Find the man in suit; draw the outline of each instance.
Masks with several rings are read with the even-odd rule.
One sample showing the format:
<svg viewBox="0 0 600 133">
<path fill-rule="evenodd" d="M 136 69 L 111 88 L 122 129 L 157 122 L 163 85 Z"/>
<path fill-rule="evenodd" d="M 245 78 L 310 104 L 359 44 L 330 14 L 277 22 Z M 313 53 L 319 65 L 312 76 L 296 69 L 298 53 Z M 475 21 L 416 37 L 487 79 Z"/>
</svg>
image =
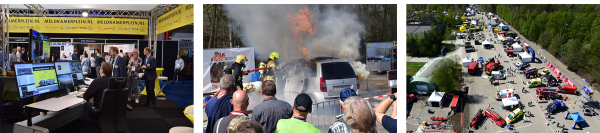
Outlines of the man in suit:
<svg viewBox="0 0 600 133">
<path fill-rule="evenodd" d="M 112 63 L 113 69 L 113 76 L 116 77 L 126 77 L 127 75 L 127 67 L 126 69 L 127 64 L 126 64 L 124 59 L 122 57 L 118 56 L 118 48 L 116 47 L 112 47 L 111 49 L 112 53 L 111 57 L 115 58 L 113 64 Z"/>
<path fill-rule="evenodd" d="M 80 60 L 78 55 L 77 54 L 78 50 L 76 49 L 75 49 L 73 54 L 71 56 L 72 60 Z"/>
<path fill-rule="evenodd" d="M 149 105 L 151 109 L 154 109 L 156 101 L 154 90 L 155 86 L 155 81 L 157 77 L 156 68 L 156 59 L 152 56 L 150 55 L 151 50 L 149 47 L 145 47 L 147 48 L 144 48 L 144 54 L 146 57 L 144 63 L 141 68 L 146 70 L 144 72 L 146 89 L 147 95 L 146 102 L 141 104 L 144 105 Z"/>
<path fill-rule="evenodd" d="M 114 61 L 112 65 L 113 71 L 112 72 L 113 77 L 120 77 L 127 78 L 127 65 L 124 60 L 124 59 L 119 56 L 118 55 L 118 47 L 113 47 L 109 50 L 112 51 L 112 55 L 111 55 L 114 59 Z M 131 106 L 127 104 L 127 107 L 129 111 L 133 110 Z"/>
</svg>

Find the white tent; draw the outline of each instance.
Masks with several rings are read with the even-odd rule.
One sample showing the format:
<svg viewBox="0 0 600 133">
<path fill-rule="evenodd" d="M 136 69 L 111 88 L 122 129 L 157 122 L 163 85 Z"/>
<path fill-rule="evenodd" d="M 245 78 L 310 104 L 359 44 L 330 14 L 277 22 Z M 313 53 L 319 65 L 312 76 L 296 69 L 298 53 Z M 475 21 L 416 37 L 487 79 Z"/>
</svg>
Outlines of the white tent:
<svg viewBox="0 0 600 133">
<path fill-rule="evenodd" d="M 437 103 L 438 106 L 441 107 L 443 102 L 443 98 L 445 94 L 445 92 L 438 92 L 434 90 L 434 91 L 431 95 L 428 100 L 428 103 L 430 107 L 434 107 L 432 105 L 432 103 Z"/>
<path fill-rule="evenodd" d="M 469 67 L 472 62 L 472 58 L 465 57 L 462 61 L 463 66 L 465 67 Z"/>
<path fill-rule="evenodd" d="M 507 98 L 503 98 L 502 101 L 503 107 L 506 107 L 515 105 L 519 104 L 519 102 L 517 98 L 515 97 L 511 97 Z"/>
<path fill-rule="evenodd" d="M 471 24 L 476 25 L 477 23 L 474 19 L 473 21 L 472 19 Z"/>
<path fill-rule="evenodd" d="M 490 43 L 489 39 L 487 39 L 482 43 L 485 48 L 487 46 L 485 45 L 490 45 L 491 48 L 491 41 Z"/>
<path fill-rule="evenodd" d="M 522 52 L 524 53 L 520 53 L 519 55 L 523 63 L 530 62 L 534 61 L 533 60 L 531 55 L 527 54 L 527 52 Z"/>
<path fill-rule="evenodd" d="M 522 52 L 523 50 L 523 48 L 521 47 L 522 46 L 517 43 L 514 43 L 512 46 L 514 51 L 517 52 Z"/>
</svg>

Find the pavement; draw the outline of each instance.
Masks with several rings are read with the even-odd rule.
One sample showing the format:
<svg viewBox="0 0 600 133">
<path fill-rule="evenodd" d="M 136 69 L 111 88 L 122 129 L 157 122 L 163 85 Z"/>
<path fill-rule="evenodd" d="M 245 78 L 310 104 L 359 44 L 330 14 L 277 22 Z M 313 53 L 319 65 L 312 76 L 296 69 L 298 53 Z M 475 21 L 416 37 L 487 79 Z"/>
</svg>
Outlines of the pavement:
<svg viewBox="0 0 600 133">
<path fill-rule="evenodd" d="M 327 132 L 329 126 L 335 122 L 335 116 L 340 115 L 339 100 L 334 100 L 330 102 L 325 102 L 321 104 L 317 105 L 313 105 L 313 112 L 308 116 L 307 121 L 312 124 L 323 132 Z M 379 75 L 375 72 L 371 72 L 371 73 L 366 81 L 360 81 L 361 88 L 360 93 L 362 98 L 390 94 L 391 90 L 388 84 L 387 76 L 385 74 Z M 370 99 L 366 101 L 368 101 L 373 109 L 383 100 L 388 97 L 383 97 L 381 98 Z M 378 133 L 388 133 L 385 129 L 381 124 L 377 123 L 377 129 Z M 206 114 L 203 109 L 203 127 L 206 127 L 207 123 L 207 118 Z M 386 111 L 386 115 L 391 116 L 392 110 L 392 106 Z M 250 100 L 251 102 L 256 101 L 263 101 L 261 100 Z M 251 116 L 251 110 L 247 113 Z M 294 103 L 290 103 L 291 106 Z"/>
<path fill-rule="evenodd" d="M 464 77 L 468 92 L 465 110 L 463 122 L 468 123 L 475 115 L 479 109 L 483 109 L 490 108 L 496 112 L 505 119 L 512 110 L 501 109 L 502 102 L 495 99 L 494 96 L 499 90 L 513 88 L 520 102 L 525 105 L 529 102 L 533 102 L 535 106 L 531 107 L 524 107 L 524 111 L 529 111 L 534 115 L 526 118 L 520 117 L 512 124 L 515 130 L 519 132 L 555 132 L 563 129 L 556 127 L 556 123 L 549 126 L 545 123 L 552 120 L 566 126 L 568 132 L 581 133 L 592 132 L 596 129 L 591 127 L 600 127 L 600 120 L 598 116 L 584 116 L 586 122 L 577 126 L 573 129 L 570 128 L 574 122 L 563 118 L 568 111 L 573 112 L 582 112 L 577 96 L 570 94 L 563 95 L 568 97 L 566 108 L 557 112 L 550 119 L 544 118 L 544 108 L 548 105 L 548 101 L 542 100 L 538 101 L 536 97 L 534 88 L 526 89 L 531 93 L 524 93 L 520 91 L 524 86 L 523 82 L 530 81 L 522 75 L 516 74 L 507 76 L 507 80 L 494 81 L 492 85 L 483 70 L 481 65 L 478 70 L 472 75 L 465 74 Z M 475 45 L 476 51 L 462 54 L 471 57 L 478 57 L 491 58 L 501 54 L 499 58 L 503 69 L 510 67 L 515 68 L 513 64 L 521 61 L 516 57 L 507 57 L 503 51 L 502 45 L 498 41 L 492 45 L 497 49 L 484 49 L 482 45 Z M 554 64 L 569 77 L 573 79 L 575 84 L 583 85 L 582 80 L 575 74 L 568 71 L 564 65 L 534 43 L 529 42 L 524 38 L 526 43 L 530 44 L 536 51 L 545 56 L 546 59 Z M 493 132 L 497 133 L 508 132 L 513 132 L 505 126 L 500 127 L 490 121 L 492 120 L 485 119 L 482 123 L 478 124 L 479 125 L 470 131 L 475 132 Z M 532 67 L 540 68 L 546 66 L 540 58 L 544 59 L 538 54 L 534 62 L 530 63 Z M 487 38 L 492 38 L 490 29 L 482 31 Z M 459 51 L 464 51 L 464 47 L 456 50 Z M 556 77 L 556 73 L 550 72 L 554 76 Z M 482 17 L 482 15 L 477 15 L 476 18 Z M 464 66 L 463 71 L 468 70 Z M 514 79 L 514 83 L 508 82 Z M 532 122 L 524 122 L 526 120 Z M 510 27 L 511 31 L 514 28 Z M 456 41 L 458 44 L 460 41 Z"/>
</svg>

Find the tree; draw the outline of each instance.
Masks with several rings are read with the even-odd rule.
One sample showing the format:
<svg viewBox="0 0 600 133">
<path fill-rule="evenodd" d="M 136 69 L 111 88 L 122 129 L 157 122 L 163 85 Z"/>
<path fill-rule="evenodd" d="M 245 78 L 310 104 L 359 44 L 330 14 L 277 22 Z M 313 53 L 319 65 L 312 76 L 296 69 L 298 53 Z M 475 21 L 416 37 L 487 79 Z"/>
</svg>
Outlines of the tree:
<svg viewBox="0 0 600 133">
<path fill-rule="evenodd" d="M 461 67 L 459 63 L 460 57 L 456 56 L 441 59 L 443 60 L 437 67 L 431 74 L 434 83 L 438 89 L 438 91 L 449 93 L 456 93 L 460 91 L 460 79 L 462 75 L 462 71 Z M 429 66 L 431 67 L 435 67 L 437 66 Z"/>
</svg>

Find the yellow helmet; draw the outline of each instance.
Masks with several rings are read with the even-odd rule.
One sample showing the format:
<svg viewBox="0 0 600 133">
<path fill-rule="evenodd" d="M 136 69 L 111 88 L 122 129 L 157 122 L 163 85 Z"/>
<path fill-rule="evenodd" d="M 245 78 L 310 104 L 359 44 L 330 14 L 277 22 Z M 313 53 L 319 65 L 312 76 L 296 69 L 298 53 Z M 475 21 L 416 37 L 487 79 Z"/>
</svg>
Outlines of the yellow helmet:
<svg viewBox="0 0 600 133">
<path fill-rule="evenodd" d="M 276 61 L 276 59 L 280 58 L 280 55 L 276 52 L 272 52 L 270 55 L 269 59 Z"/>
<path fill-rule="evenodd" d="M 247 61 L 247 58 L 243 55 L 238 55 L 236 58 L 236 63 L 243 64 L 245 64 L 245 61 Z"/>
</svg>

